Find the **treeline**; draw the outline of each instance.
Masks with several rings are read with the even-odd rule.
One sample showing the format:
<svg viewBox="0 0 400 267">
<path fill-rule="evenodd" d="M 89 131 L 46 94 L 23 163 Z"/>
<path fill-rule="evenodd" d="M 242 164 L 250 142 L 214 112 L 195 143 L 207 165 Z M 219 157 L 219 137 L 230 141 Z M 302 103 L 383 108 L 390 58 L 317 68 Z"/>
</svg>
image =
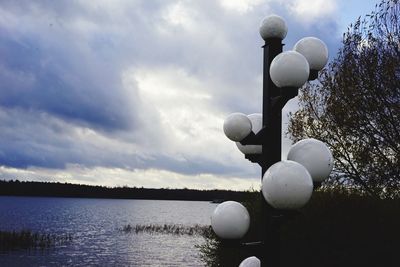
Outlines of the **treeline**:
<svg viewBox="0 0 400 267">
<path fill-rule="evenodd" d="M 12 180 L 8 181 L 0 180 L 0 195 L 17 196 L 34 196 L 57 197 L 95 198 L 131 199 L 175 200 L 193 200 L 202 201 L 225 200 L 231 200 L 242 201 L 249 197 L 250 192 L 244 192 L 225 190 L 205 190 L 183 189 L 155 189 L 131 187 L 116 187 L 94 186 L 76 184 L 53 182 L 39 182 Z"/>
</svg>

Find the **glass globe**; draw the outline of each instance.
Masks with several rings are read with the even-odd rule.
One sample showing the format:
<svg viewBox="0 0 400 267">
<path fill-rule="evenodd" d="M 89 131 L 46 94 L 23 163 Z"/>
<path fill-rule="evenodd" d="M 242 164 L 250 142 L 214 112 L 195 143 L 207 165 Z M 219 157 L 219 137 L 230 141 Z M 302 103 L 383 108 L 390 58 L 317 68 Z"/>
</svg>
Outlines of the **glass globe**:
<svg viewBox="0 0 400 267">
<path fill-rule="evenodd" d="M 260 261 L 257 257 L 253 256 L 251 257 L 249 257 L 244 260 L 240 263 L 239 267 L 259 267 L 261 266 L 261 262 Z"/>
<path fill-rule="evenodd" d="M 213 230 L 217 236 L 223 239 L 239 239 L 243 237 L 247 232 L 249 228 L 250 224 L 250 216 L 246 208 L 241 204 L 237 202 L 233 201 L 227 201 L 218 205 L 214 211 L 211 218 L 211 225 Z"/>
<path fill-rule="evenodd" d="M 309 64 L 310 69 L 319 71 L 325 66 L 328 60 L 328 49 L 325 43 L 321 40 L 315 37 L 305 37 L 298 41 L 294 46 L 293 50 L 298 52 L 302 54 L 307 60 Z"/>
<path fill-rule="evenodd" d="M 238 142 L 242 140 L 248 135 L 250 134 L 252 129 L 252 125 L 250 120 L 245 114 L 239 113 L 233 113 L 228 116 L 225 120 L 223 125 L 223 129 L 225 134 L 229 139 L 233 141 Z"/>
<path fill-rule="evenodd" d="M 284 39 L 286 37 L 287 31 L 288 30 L 285 22 L 283 18 L 277 15 L 270 15 L 265 18 L 262 22 L 259 30 L 261 37 L 265 40 L 272 38 Z"/>
<path fill-rule="evenodd" d="M 271 79 L 276 86 L 281 88 L 286 87 L 294 87 L 298 88 L 304 85 L 304 84 L 308 79 L 310 70 L 309 65 L 305 57 L 301 54 L 295 51 L 287 51 L 279 54 L 272 60 L 270 68 L 270 75 Z"/>
<path fill-rule="evenodd" d="M 275 208 L 280 209 L 296 209 L 305 205 L 311 197 L 313 189 L 313 182 L 311 177 L 306 168 L 299 163 L 292 161 L 280 161 L 271 166 L 264 175 L 262 183 L 262 192 L 264 197 L 269 204 Z"/>
<path fill-rule="evenodd" d="M 288 153 L 287 159 L 290 160 L 295 161 L 303 165 L 307 169 L 311 176 L 314 182 L 321 182 L 327 178 L 330 174 L 333 168 L 333 157 L 331 152 L 325 143 L 315 139 L 309 138 L 311 139 L 305 139 L 298 142 L 291 147 Z"/>
</svg>

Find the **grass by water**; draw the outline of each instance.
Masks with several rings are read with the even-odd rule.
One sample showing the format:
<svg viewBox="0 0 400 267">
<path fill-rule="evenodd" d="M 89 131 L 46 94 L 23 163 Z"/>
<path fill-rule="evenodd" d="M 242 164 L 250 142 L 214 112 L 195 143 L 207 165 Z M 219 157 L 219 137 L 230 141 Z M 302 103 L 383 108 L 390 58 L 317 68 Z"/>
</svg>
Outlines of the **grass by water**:
<svg viewBox="0 0 400 267">
<path fill-rule="evenodd" d="M 53 234 L 41 233 L 33 232 L 29 230 L 22 230 L 20 231 L 0 231 L 0 251 L 6 251 L 22 249 L 46 249 L 51 248 L 57 245 L 62 245 L 72 241 L 72 235 L 70 234 L 57 235 Z"/>
<path fill-rule="evenodd" d="M 145 225 L 141 224 L 133 225 L 128 224 L 124 226 L 119 230 L 125 233 L 133 233 L 137 234 L 141 233 L 160 234 L 180 235 L 199 236 L 207 236 L 212 231 L 211 226 L 199 225 L 188 226 L 184 225 L 174 224 L 165 224 L 161 225 L 155 224 L 149 224 Z"/>
</svg>

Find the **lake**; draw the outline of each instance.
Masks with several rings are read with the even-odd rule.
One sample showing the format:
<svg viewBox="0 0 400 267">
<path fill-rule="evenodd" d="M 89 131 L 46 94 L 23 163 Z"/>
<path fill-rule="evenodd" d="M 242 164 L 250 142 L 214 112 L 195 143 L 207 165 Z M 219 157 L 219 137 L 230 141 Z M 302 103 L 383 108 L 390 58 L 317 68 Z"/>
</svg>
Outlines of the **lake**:
<svg viewBox="0 0 400 267">
<path fill-rule="evenodd" d="M 125 233 L 119 229 L 128 224 L 132 225 L 143 224 L 177 224 L 189 226 L 210 224 L 210 217 L 217 204 L 207 202 L 191 201 L 128 200 L 103 199 L 65 198 L 19 197 L 12 197 L 0 196 L 0 230 L 17 230 L 28 229 L 36 232 L 58 234 L 72 234 L 72 242 L 44 251 L 39 250 L 23 251 L 0 252 L 0 266 L 7 266 L 204 266 L 200 259 L 198 250 L 195 245 L 204 243 L 204 239 L 199 236 L 140 233 Z"/>
</svg>

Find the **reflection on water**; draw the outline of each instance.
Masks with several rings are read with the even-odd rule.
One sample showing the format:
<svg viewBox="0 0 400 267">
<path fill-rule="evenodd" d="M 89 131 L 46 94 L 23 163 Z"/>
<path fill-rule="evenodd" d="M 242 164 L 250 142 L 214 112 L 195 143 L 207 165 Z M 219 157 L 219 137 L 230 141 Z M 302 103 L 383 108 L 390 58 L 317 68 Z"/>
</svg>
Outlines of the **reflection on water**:
<svg viewBox="0 0 400 267">
<path fill-rule="evenodd" d="M 141 224 L 156 224 L 209 225 L 209 218 L 216 205 L 206 202 L 134 200 L 86 199 L 62 198 L 6 197 L 0 197 L 0 230 L 16 230 L 27 229 L 44 233 L 71 233 L 73 237 L 72 243 L 46 251 L 14 251 L 0 254 L 0 266 L 105 266 L 204 266 L 194 245 L 203 243 L 203 238 L 198 236 L 152 234 L 148 233 L 128 234 L 118 230 L 128 224 L 132 225 Z"/>
</svg>

